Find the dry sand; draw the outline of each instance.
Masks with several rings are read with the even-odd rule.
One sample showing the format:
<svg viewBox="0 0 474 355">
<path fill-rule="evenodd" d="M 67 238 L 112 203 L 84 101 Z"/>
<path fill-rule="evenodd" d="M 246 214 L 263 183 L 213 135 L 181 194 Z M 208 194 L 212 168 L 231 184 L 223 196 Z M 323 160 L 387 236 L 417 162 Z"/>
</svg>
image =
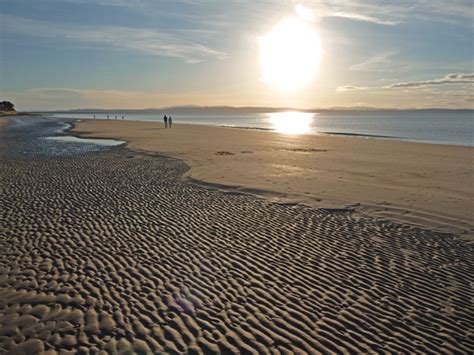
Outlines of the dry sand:
<svg viewBox="0 0 474 355">
<path fill-rule="evenodd" d="M 335 211 L 277 204 L 248 195 L 223 192 L 186 183 L 180 179 L 188 168 L 178 160 L 137 153 L 121 147 L 104 152 L 64 157 L 41 158 L 0 155 L 0 352 L 10 354 L 58 353 L 145 354 L 155 353 L 224 354 L 286 354 L 403 352 L 434 353 L 472 353 L 474 349 L 473 284 L 473 245 L 458 237 L 360 216 L 347 211 Z M 289 138 L 269 135 L 275 139 L 275 146 L 287 147 Z M 218 150 L 234 150 L 238 143 L 224 143 Z M 155 136 L 179 134 L 152 130 Z M 335 149 L 327 139 L 320 149 Z M 221 134 L 242 136 L 239 131 L 231 130 Z"/>
<path fill-rule="evenodd" d="M 240 191 L 248 191 L 286 201 L 300 201 L 317 206 L 343 207 L 350 205 L 360 212 L 458 233 L 473 234 L 474 208 L 474 191 L 473 187 L 474 167 L 474 148 L 377 140 L 349 137 L 336 137 L 305 135 L 288 135 L 264 131 L 191 125 L 174 125 L 172 129 L 165 130 L 162 123 L 124 121 L 84 120 L 78 124 L 74 131 L 88 137 L 116 138 L 127 141 L 130 148 L 143 151 L 161 153 L 184 160 L 191 168 L 187 177 L 209 183 L 231 186 Z M 278 193 L 273 196 L 269 191 Z"/>
</svg>

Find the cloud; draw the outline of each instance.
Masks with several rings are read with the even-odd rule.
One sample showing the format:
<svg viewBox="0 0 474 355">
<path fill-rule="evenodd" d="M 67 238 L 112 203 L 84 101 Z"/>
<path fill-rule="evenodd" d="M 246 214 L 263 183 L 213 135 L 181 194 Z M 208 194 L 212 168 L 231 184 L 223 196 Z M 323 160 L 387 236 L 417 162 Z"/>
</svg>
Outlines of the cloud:
<svg viewBox="0 0 474 355">
<path fill-rule="evenodd" d="M 223 2 L 199 0 L 174 0 L 173 7 L 185 9 L 193 8 L 193 14 L 199 19 L 201 23 L 208 22 L 210 18 L 222 15 L 224 9 L 237 16 L 237 22 L 239 23 L 249 18 L 260 17 L 264 20 L 274 12 L 279 13 L 287 7 L 289 3 L 298 8 L 297 13 L 303 12 L 305 17 L 309 16 L 320 19 L 330 17 L 342 18 L 388 26 L 394 26 L 410 18 L 432 19 L 436 15 L 439 19 L 448 16 L 474 18 L 468 1 L 457 0 L 455 4 L 449 3 L 443 0 L 413 0 L 409 2 L 403 1 L 381 4 L 380 0 L 293 0 L 251 1 L 246 0 L 228 1 L 222 6 Z M 165 1 L 147 0 L 63 0 L 71 3 L 82 4 L 91 4 L 114 7 L 122 7 L 149 14 L 162 14 L 169 3 Z M 226 16 L 223 22 L 228 23 L 236 19 Z M 181 12 L 177 16 L 181 18 L 190 14 Z"/>
<path fill-rule="evenodd" d="M 440 14 L 460 17 L 464 17 L 470 19 L 474 19 L 473 4 L 471 0 L 463 1 L 464 0 L 450 1 L 440 0 L 436 0 L 424 1 L 420 0 L 418 1 L 428 9 L 436 13 L 440 13 Z"/>
<path fill-rule="evenodd" d="M 297 4 L 294 9 L 296 14 L 301 18 L 306 21 L 310 22 L 314 22 L 315 18 L 313 11 L 305 6 L 301 5 L 302 4 Z"/>
<path fill-rule="evenodd" d="M 67 88 L 34 88 L 26 91 L 31 95 L 39 99 L 49 100 L 50 99 L 78 98 L 81 97 L 81 91 L 79 90 Z"/>
<path fill-rule="evenodd" d="M 104 6 L 125 7 L 135 8 L 136 7 L 143 6 L 145 3 L 141 0 L 64 0 L 62 1 L 71 3 L 80 4 L 91 4 Z"/>
<path fill-rule="evenodd" d="M 332 17 L 346 18 L 351 20 L 367 22 L 381 25 L 392 26 L 397 25 L 403 22 L 421 20 L 449 22 L 458 23 L 452 18 L 464 19 L 471 25 L 474 18 L 474 13 L 472 5 L 472 0 L 458 0 L 449 2 L 444 0 L 420 0 L 389 2 L 382 2 L 378 0 L 341 0 L 337 1 L 331 0 L 293 0 L 294 3 L 300 3 L 312 9 L 319 18 Z"/>
<path fill-rule="evenodd" d="M 179 58 L 188 63 L 196 63 L 212 58 L 222 59 L 227 55 L 223 52 L 200 43 L 206 41 L 211 31 L 186 31 L 176 30 L 172 32 L 160 31 L 154 29 L 111 26 L 91 26 L 57 23 L 29 19 L 21 17 L 0 14 L 0 21 L 3 25 L 3 30 L 6 32 L 37 37 L 59 39 L 75 42 L 94 44 L 120 49 L 135 51 L 151 55 Z"/>
<path fill-rule="evenodd" d="M 404 89 L 419 88 L 434 87 L 438 87 L 442 85 L 461 84 L 474 84 L 474 73 L 452 73 L 446 75 L 442 78 L 421 81 L 401 82 L 381 87 L 368 87 L 348 85 L 336 87 L 336 91 L 340 93 L 349 91 L 368 90 L 395 89 Z M 455 96 L 455 93 L 448 93 L 451 95 Z"/>
<path fill-rule="evenodd" d="M 372 23 L 381 25 L 392 26 L 399 24 L 401 21 L 401 16 L 398 16 L 398 11 L 391 11 L 394 5 L 386 5 L 382 7 L 370 1 L 342 0 L 338 1 L 326 0 L 293 0 L 294 3 L 302 3 L 309 8 L 312 9 L 315 16 L 320 19 L 333 17 L 334 18 L 342 18 L 357 21 Z"/>
<path fill-rule="evenodd" d="M 400 23 L 400 21 L 390 20 L 386 20 L 376 17 L 357 13 L 341 12 L 336 12 L 330 15 L 333 17 L 337 17 L 361 21 L 369 22 L 377 24 L 394 26 Z"/>
<path fill-rule="evenodd" d="M 388 67 L 391 63 L 390 58 L 397 53 L 395 52 L 387 52 L 378 54 L 360 63 L 354 65 L 349 68 L 352 71 L 365 71 L 380 72 L 384 72 L 389 71 Z"/>
<path fill-rule="evenodd" d="M 366 90 L 369 88 L 367 87 L 353 86 L 347 85 L 345 86 L 340 86 L 336 88 L 336 91 L 338 92 L 355 91 L 362 90 Z"/>
<path fill-rule="evenodd" d="M 235 21 L 240 24 L 250 18 L 259 17 L 263 22 L 275 13 L 291 10 L 287 5 L 299 6 L 299 10 L 304 9 L 305 16 L 309 14 L 319 19 L 331 17 L 335 17 L 387 26 L 394 26 L 403 22 L 421 20 L 425 21 L 459 23 L 458 19 L 467 20 L 467 24 L 471 25 L 474 18 L 474 12 L 472 6 L 472 0 L 457 0 L 453 1 L 439 0 L 401 0 L 397 1 L 363 0 L 274 0 L 255 1 L 241 0 L 223 2 L 203 0 L 176 0 L 172 1 L 142 0 L 62 0 L 70 3 L 81 4 L 90 4 L 113 7 L 120 7 L 150 15 L 160 16 L 164 13 L 170 14 L 170 3 L 175 12 L 171 14 L 177 18 L 182 19 L 190 15 L 196 17 L 197 24 L 207 24 L 210 19 L 223 18 L 223 24 L 227 25 L 231 22 Z M 234 16 L 222 16 L 226 12 L 230 13 Z"/>
<path fill-rule="evenodd" d="M 445 77 L 437 79 L 421 81 L 403 82 L 398 83 L 394 84 L 384 87 L 385 88 L 393 89 L 394 88 L 411 88 L 431 86 L 437 85 L 456 84 L 466 84 L 466 83 L 470 84 L 474 83 L 474 73 L 465 74 L 457 73 L 447 74 Z"/>
</svg>

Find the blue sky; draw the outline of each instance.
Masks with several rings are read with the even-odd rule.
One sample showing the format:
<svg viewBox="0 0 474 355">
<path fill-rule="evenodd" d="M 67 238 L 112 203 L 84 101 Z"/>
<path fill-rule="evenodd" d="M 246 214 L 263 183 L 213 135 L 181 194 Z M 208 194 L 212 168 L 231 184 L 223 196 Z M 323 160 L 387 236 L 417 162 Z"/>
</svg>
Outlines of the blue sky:
<svg viewBox="0 0 474 355">
<path fill-rule="evenodd" d="M 324 0 L 300 1 L 282 0 L 276 1 L 118 0 L 0 0 L 0 99 L 12 100 L 21 109 L 108 108 L 142 108 L 186 104 L 211 105 L 323 107 L 345 106 L 410 107 L 474 107 L 473 85 L 474 79 L 474 9 L 471 1 L 444 1 L 436 0 L 390 1 Z M 302 5 L 315 15 L 310 25 L 319 32 L 322 54 L 318 74 L 308 87 L 294 92 L 282 92 L 266 85 L 260 76 L 258 40 L 283 18 L 295 15 L 296 5 Z"/>
</svg>

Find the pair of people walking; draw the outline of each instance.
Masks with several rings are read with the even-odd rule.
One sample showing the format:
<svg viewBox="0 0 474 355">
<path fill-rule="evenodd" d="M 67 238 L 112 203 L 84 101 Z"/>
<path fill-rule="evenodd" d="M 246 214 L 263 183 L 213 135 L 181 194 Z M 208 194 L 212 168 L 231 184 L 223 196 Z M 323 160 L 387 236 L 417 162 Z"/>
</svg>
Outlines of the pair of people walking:
<svg viewBox="0 0 474 355">
<path fill-rule="evenodd" d="M 164 115 L 163 119 L 165 126 L 165 128 L 171 128 L 172 124 L 172 118 L 171 116 L 167 117 L 168 116 Z"/>
</svg>

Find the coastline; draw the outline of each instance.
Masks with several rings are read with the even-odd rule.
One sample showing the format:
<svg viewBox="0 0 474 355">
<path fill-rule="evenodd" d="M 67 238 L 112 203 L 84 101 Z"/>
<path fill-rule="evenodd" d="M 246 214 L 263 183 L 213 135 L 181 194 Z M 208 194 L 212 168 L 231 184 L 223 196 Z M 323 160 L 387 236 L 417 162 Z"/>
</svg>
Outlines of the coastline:
<svg viewBox="0 0 474 355">
<path fill-rule="evenodd" d="M 472 161 L 473 147 L 452 146 L 335 136 L 309 135 L 288 135 L 268 131 L 183 124 L 175 124 L 172 129 L 165 129 L 161 123 L 129 121 L 83 120 L 75 124 L 71 131 L 81 137 L 94 138 L 112 138 L 127 141 L 127 146 L 133 150 L 154 154 L 161 154 L 183 160 L 190 168 L 184 178 L 199 185 L 241 193 L 249 193 L 271 199 L 275 202 L 290 204 L 300 203 L 322 208 L 348 209 L 360 213 L 473 237 L 472 179 L 474 172 Z"/>
<path fill-rule="evenodd" d="M 15 116 L 19 114 L 16 112 L 11 112 L 1 111 L 0 114 L 0 118 L 12 116 Z"/>
</svg>

